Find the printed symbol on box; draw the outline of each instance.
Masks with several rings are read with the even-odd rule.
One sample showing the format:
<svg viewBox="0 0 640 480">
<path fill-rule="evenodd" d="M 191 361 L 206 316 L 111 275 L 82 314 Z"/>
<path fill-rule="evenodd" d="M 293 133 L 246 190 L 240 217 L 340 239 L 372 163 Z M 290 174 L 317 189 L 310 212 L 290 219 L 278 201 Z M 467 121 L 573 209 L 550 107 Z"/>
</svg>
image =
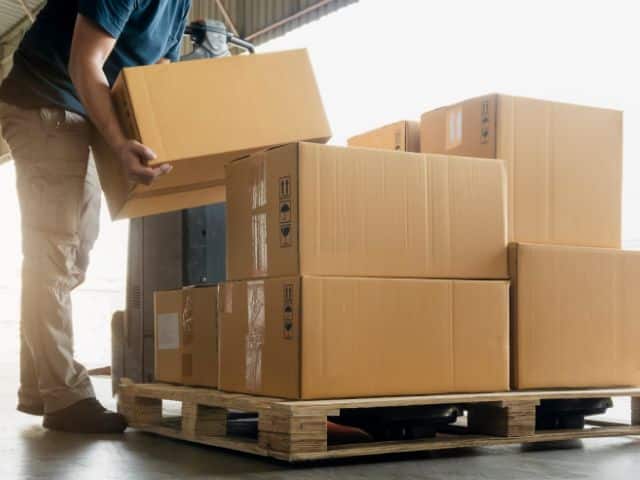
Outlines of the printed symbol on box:
<svg viewBox="0 0 640 480">
<path fill-rule="evenodd" d="M 284 201 L 280 201 L 280 208 L 279 212 L 280 216 L 280 223 L 290 223 L 291 221 L 291 202 L 288 200 Z"/>
<path fill-rule="evenodd" d="M 291 194 L 291 181 L 289 176 L 285 177 L 281 177 L 279 180 L 279 196 L 281 200 L 288 199 L 290 198 Z"/>
<path fill-rule="evenodd" d="M 291 305 L 286 305 L 284 311 L 284 318 L 283 337 L 286 339 L 291 339 L 293 334 L 293 309 Z"/>
<path fill-rule="evenodd" d="M 289 247 L 292 245 L 291 230 L 291 223 L 280 224 L 280 247 Z"/>
<path fill-rule="evenodd" d="M 483 100 L 481 107 L 481 143 L 484 144 L 488 143 L 489 137 L 489 100 Z"/>
<path fill-rule="evenodd" d="M 287 339 L 291 339 L 293 336 L 293 296 L 294 288 L 292 284 L 284 285 L 283 292 L 283 338 Z"/>
<path fill-rule="evenodd" d="M 283 293 L 284 303 L 289 305 L 293 303 L 293 285 L 291 284 L 286 284 L 283 289 Z"/>
</svg>

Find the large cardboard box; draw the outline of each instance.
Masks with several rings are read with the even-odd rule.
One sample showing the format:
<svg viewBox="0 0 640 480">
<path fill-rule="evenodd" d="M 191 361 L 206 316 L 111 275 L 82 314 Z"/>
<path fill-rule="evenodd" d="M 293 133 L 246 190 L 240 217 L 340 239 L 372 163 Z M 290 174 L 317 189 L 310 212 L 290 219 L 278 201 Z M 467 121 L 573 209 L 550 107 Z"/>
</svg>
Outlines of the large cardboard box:
<svg viewBox="0 0 640 480">
<path fill-rule="evenodd" d="M 227 169 L 227 257 L 228 279 L 235 280 L 276 276 L 317 275 L 440 278 L 496 279 L 508 278 L 504 167 L 502 161 L 329 146 L 305 143 L 280 147 L 233 162 Z"/>
<path fill-rule="evenodd" d="M 218 363 L 217 286 L 189 287 L 180 290 L 154 292 L 155 320 L 155 377 L 156 381 L 198 386 L 217 387 L 218 373 Z"/>
<path fill-rule="evenodd" d="M 519 389 L 636 386 L 640 385 L 640 296 L 637 291 L 640 280 L 640 252 L 595 248 L 523 244 L 515 244 L 510 247 L 510 264 L 512 279 L 512 343 L 513 387 Z"/>
<path fill-rule="evenodd" d="M 129 137 L 138 140 L 154 150 L 158 157 L 152 164 L 171 163 L 174 168 L 171 173 L 160 178 L 150 187 L 130 184 L 116 159 L 98 136 L 93 144 L 101 181 L 112 217 L 123 218 L 148 215 L 224 201 L 224 165 L 228 161 L 265 148 L 301 140 L 325 142 L 331 134 L 311 65 L 305 49 L 284 52 L 222 58 L 124 69 L 113 88 L 113 97 L 121 123 Z"/>
<path fill-rule="evenodd" d="M 404 120 L 375 129 L 352 137 L 348 139 L 348 146 L 372 148 L 419 153 L 420 151 L 420 122 Z"/>
<path fill-rule="evenodd" d="M 506 391 L 509 383 L 508 309 L 508 281 L 458 281 L 450 280 L 312 277 L 282 277 L 259 280 L 225 283 L 221 288 L 219 385 L 222 390 L 297 399 L 308 399 L 463 392 Z"/>
<path fill-rule="evenodd" d="M 423 152 L 505 159 L 509 182 L 509 237 L 510 241 L 619 248 L 621 244 L 621 206 L 623 113 L 618 111 L 496 94 L 472 99 L 422 115 L 421 136 L 421 148 Z"/>
</svg>

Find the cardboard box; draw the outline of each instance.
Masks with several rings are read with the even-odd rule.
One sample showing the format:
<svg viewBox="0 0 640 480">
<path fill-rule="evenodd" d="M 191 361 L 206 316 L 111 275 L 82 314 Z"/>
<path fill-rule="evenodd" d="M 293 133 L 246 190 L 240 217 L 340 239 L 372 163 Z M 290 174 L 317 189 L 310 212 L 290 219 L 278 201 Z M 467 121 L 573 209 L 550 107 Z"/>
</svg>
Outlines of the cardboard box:
<svg viewBox="0 0 640 480">
<path fill-rule="evenodd" d="M 181 290 L 163 291 L 155 292 L 154 297 L 155 319 L 155 378 L 158 381 L 196 386 L 217 387 L 218 369 L 217 285 L 205 287 L 188 287 Z"/>
<path fill-rule="evenodd" d="M 611 110 L 495 94 L 469 100 L 452 106 L 426 113 L 422 116 L 421 135 L 421 147 L 423 152 L 505 159 L 509 182 L 509 237 L 511 241 L 619 248 L 621 244 L 622 133 L 623 129 L 622 112 Z"/>
<path fill-rule="evenodd" d="M 122 125 L 129 137 L 137 140 L 154 150 L 158 157 L 152 164 L 171 163 L 175 170 L 159 179 L 151 186 L 130 185 L 118 163 L 102 140 L 96 139 L 93 146 L 101 181 L 113 219 L 148 215 L 224 201 L 224 164 L 228 161 L 273 146 L 301 140 L 325 142 L 331 133 L 307 52 L 303 49 L 284 52 L 241 56 L 124 69 L 113 87 L 113 97 Z"/>
<path fill-rule="evenodd" d="M 513 387 L 519 389 L 639 386 L 640 382 L 640 297 L 637 293 L 637 287 L 640 283 L 640 253 L 613 249 L 522 244 L 510 246 L 510 263 L 512 278 L 512 343 Z"/>
<path fill-rule="evenodd" d="M 221 286 L 220 339 L 220 370 L 219 385 L 222 390 L 297 399 L 309 399 L 464 392 L 506 391 L 509 383 L 508 322 L 508 281 L 460 281 L 446 280 L 315 277 L 286 277 L 226 283 Z"/>
<path fill-rule="evenodd" d="M 507 255 L 504 166 L 502 161 L 329 146 L 301 143 L 277 148 L 233 162 L 227 169 L 227 259 L 228 279 L 235 280 L 276 276 L 317 275 L 352 276 L 502 279 L 507 278 Z"/>
<path fill-rule="evenodd" d="M 420 153 L 420 122 L 405 120 L 381 127 L 377 129 L 352 137 L 348 139 L 348 145 L 352 147 L 361 147 Z"/>
</svg>

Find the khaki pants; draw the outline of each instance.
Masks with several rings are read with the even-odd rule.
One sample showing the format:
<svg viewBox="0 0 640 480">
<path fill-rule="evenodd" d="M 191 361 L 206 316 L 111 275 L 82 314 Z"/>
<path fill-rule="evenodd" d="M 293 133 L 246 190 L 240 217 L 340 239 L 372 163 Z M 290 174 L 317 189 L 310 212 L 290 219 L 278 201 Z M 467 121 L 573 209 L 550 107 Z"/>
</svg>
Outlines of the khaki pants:
<svg viewBox="0 0 640 480">
<path fill-rule="evenodd" d="M 18 395 L 21 404 L 33 407 L 43 405 L 46 413 L 62 409 L 82 399 L 95 396 L 86 369 L 73 359 L 73 337 L 70 292 L 84 281 L 91 250 L 98 235 L 100 203 L 100 188 L 94 163 L 90 156 L 90 142 L 91 126 L 82 116 L 60 109 L 50 108 L 27 110 L 0 103 L 0 124 L 15 161 L 18 194 L 22 218 L 22 244 L 23 256 L 20 336 L 21 340 L 21 383 Z"/>
</svg>

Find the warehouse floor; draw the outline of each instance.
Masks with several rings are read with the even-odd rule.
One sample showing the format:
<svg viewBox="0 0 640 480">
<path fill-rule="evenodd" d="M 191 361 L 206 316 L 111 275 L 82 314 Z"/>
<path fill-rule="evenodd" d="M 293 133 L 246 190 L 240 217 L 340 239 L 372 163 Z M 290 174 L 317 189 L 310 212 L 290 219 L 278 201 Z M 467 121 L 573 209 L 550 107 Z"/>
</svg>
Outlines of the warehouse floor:
<svg viewBox="0 0 640 480">
<path fill-rule="evenodd" d="M 521 479 L 604 479 L 611 480 L 636 478 L 640 469 L 640 439 L 625 438 L 564 443 L 551 450 L 538 447 L 522 448 L 518 446 L 466 450 L 327 463 L 293 467 L 279 463 L 224 451 L 192 445 L 132 431 L 117 437 L 83 436 L 44 431 L 37 418 L 19 414 L 14 409 L 17 375 L 15 366 L 1 369 L 0 408 L 4 423 L 0 431 L 0 479 L 52 479 L 67 478 L 75 480 L 138 479 L 167 479 L 240 478 L 265 479 L 324 479 L 329 478 L 352 479 L 369 478 L 392 479 Z M 115 405 L 109 396 L 110 380 L 98 377 L 94 382 L 102 400 L 110 406 Z M 623 414 L 627 405 L 621 405 L 613 415 Z M 7 367 L 7 357 L 3 357 L 2 367 Z"/>
</svg>

